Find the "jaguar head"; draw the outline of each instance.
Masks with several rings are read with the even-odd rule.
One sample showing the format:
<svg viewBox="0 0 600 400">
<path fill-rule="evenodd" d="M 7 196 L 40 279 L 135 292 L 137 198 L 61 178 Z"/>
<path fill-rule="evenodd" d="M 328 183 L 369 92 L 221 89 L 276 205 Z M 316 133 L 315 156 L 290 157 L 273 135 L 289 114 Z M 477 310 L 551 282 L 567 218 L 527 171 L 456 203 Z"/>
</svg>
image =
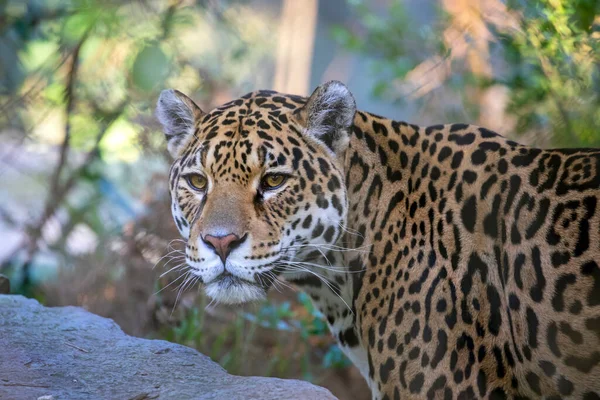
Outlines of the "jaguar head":
<svg viewBox="0 0 600 400">
<path fill-rule="evenodd" d="M 219 302 L 233 304 L 263 299 L 274 280 L 281 276 L 295 279 L 313 273 L 307 263 L 296 261 L 306 254 L 336 242 L 343 229 L 347 212 L 347 196 L 343 164 L 356 108 L 352 95 L 342 83 L 333 81 L 318 87 L 308 99 L 269 91 L 254 92 L 207 112 L 202 111 L 190 98 L 175 90 L 163 90 L 158 100 L 156 115 L 163 126 L 169 151 L 174 159 L 170 172 L 169 183 L 174 221 L 186 243 L 186 260 L 189 271 L 203 283 L 208 296 Z"/>
</svg>

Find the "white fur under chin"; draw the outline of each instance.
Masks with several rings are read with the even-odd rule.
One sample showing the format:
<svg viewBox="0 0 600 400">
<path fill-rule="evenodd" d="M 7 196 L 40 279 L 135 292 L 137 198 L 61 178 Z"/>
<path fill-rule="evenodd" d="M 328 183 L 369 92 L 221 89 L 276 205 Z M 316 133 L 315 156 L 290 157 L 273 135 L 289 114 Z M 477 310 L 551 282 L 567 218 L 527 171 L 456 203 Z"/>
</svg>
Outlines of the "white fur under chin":
<svg viewBox="0 0 600 400">
<path fill-rule="evenodd" d="M 236 283 L 225 288 L 224 285 L 218 282 L 210 283 L 205 286 L 205 293 L 212 299 L 219 303 L 228 304 L 238 304 L 256 301 L 265 299 L 266 295 L 263 289 L 251 284 L 240 283 Z"/>
</svg>

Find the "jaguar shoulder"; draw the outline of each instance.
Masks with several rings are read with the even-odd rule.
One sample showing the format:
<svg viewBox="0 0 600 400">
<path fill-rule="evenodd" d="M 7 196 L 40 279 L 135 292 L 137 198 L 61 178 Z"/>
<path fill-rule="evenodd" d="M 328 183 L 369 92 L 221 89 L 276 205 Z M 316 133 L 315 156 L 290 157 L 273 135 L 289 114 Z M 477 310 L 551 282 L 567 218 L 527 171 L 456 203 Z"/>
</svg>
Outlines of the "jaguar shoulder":
<svg viewBox="0 0 600 400">
<path fill-rule="evenodd" d="M 600 178 L 600 151 L 591 149 L 542 150 L 518 144 L 484 128 L 462 124 L 421 127 L 358 111 L 350 91 L 340 82 L 328 82 L 307 98 L 268 91 L 256 91 L 206 113 L 180 92 L 163 91 L 156 108 L 174 161 L 170 173 L 173 217 L 187 243 L 186 258 L 190 272 L 202 282 L 208 295 L 221 303 L 238 303 L 264 298 L 269 287 L 287 279 L 304 289 L 324 315 L 339 344 L 366 377 L 375 398 L 563 398 L 600 399 Z"/>
</svg>

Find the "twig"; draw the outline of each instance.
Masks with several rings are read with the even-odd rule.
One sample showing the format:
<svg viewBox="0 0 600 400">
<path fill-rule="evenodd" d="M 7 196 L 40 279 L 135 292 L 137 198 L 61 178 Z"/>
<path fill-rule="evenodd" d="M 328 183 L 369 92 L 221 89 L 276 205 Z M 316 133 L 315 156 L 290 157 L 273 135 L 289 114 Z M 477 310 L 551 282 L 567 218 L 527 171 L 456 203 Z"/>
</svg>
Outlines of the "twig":
<svg viewBox="0 0 600 400">
<path fill-rule="evenodd" d="M 35 251 L 37 246 L 37 241 L 41 235 L 41 232 L 47 220 L 53 215 L 58 202 L 56 201 L 59 193 L 60 176 L 65 164 L 70 145 L 71 129 L 71 114 L 75 103 L 74 98 L 73 89 L 78 70 L 79 62 L 79 54 L 81 47 L 87 38 L 89 29 L 83 36 L 76 46 L 73 53 L 71 66 L 68 75 L 68 80 L 65 93 L 65 97 L 67 101 L 66 110 L 65 136 L 60 149 L 59 160 L 50 181 L 49 194 L 44 210 L 35 228 L 31 229 L 30 235 L 30 242 L 28 246 L 28 251 L 26 264 L 29 262 Z"/>
<path fill-rule="evenodd" d="M 563 104 L 560 100 L 555 92 L 551 86 L 549 91 L 554 102 L 565 123 L 567 132 L 572 144 L 576 144 L 579 140 L 575 134 L 569 115 L 567 111 L 563 106 Z"/>
<path fill-rule="evenodd" d="M 72 61 L 68 75 L 65 96 L 67 102 L 66 107 L 66 111 L 65 136 L 60 149 L 59 160 L 52 176 L 49 191 L 49 195 L 43 212 L 38 222 L 33 229 L 30 229 L 28 241 L 25 246 L 27 250 L 25 260 L 22 267 L 23 281 L 23 286 L 29 285 L 29 271 L 33 256 L 38 246 L 38 241 L 41 236 L 43 228 L 48 220 L 54 213 L 62 198 L 66 192 L 59 189 L 60 177 L 68 154 L 68 150 L 70 146 L 71 128 L 71 116 L 75 103 L 73 90 L 77 75 L 79 64 L 79 56 L 80 50 L 87 38 L 93 26 L 93 23 L 87 30 L 77 44 L 72 54 Z M 59 193 L 61 194 L 59 199 Z"/>
<path fill-rule="evenodd" d="M 553 79 L 555 79 L 562 84 L 561 74 L 554 68 L 550 59 L 541 52 L 539 46 L 533 45 L 535 53 L 539 60 L 543 73 L 550 83 L 549 87 L 549 91 L 551 98 L 558 110 L 565 123 L 568 136 L 572 141 L 572 143 L 577 143 L 578 139 L 573 129 L 572 123 L 568 112 L 564 107 L 564 105 L 559 97 L 558 93 L 554 90 Z M 526 37 L 528 41 L 533 44 L 530 38 Z M 541 34 L 537 28 L 535 33 Z"/>
<path fill-rule="evenodd" d="M 65 345 L 69 346 L 85 353 L 90 353 L 90 351 L 84 349 L 74 345 L 68 342 L 64 342 Z"/>
<path fill-rule="evenodd" d="M 93 148 L 89 151 L 81 164 L 69 177 L 62 186 L 55 188 L 47 204 L 43 217 L 38 225 L 38 227 L 34 232 L 39 232 L 36 238 L 36 242 L 39 237 L 42 229 L 46 222 L 54 213 L 64 198 L 72 189 L 80 176 L 89 165 L 99 154 L 99 146 L 101 141 L 107 132 L 110 125 L 117 119 L 120 114 L 117 112 L 110 116 L 106 123 L 106 127 L 96 138 Z"/>
<path fill-rule="evenodd" d="M 22 265 L 25 270 L 23 274 L 26 279 L 27 268 L 29 268 L 30 263 L 37 248 L 41 233 L 47 221 L 54 213 L 66 196 L 73 188 L 77 182 L 77 180 L 83 173 L 90 163 L 96 159 L 99 154 L 99 145 L 112 124 L 121 114 L 124 104 L 122 104 L 112 113 L 108 114 L 104 122 L 105 127 L 101 131 L 96 138 L 93 148 L 89 151 L 80 165 L 69 177 L 63 185 L 58 188 L 48 200 L 42 217 L 34 227 L 29 229 L 28 234 L 11 254 L 15 255 L 24 248 L 27 250 L 25 262 Z M 1 265 L 0 270 L 5 265 Z"/>
<path fill-rule="evenodd" d="M 161 27 L 162 31 L 161 40 L 168 38 L 171 28 L 171 24 L 174 16 L 177 9 L 183 2 L 183 0 L 179 0 L 172 3 L 168 8 L 166 12 L 164 17 L 161 22 Z"/>
<path fill-rule="evenodd" d="M 26 17 L 28 16 L 15 18 L 10 19 L 6 14 L 0 15 L 0 34 L 2 34 L 13 25 L 20 22 L 28 24 L 27 29 L 34 29 L 41 23 L 45 21 L 49 21 L 66 17 L 73 15 L 75 11 L 71 11 L 66 9 L 57 9 L 55 10 L 47 10 L 45 13 L 39 14 L 34 17 L 30 19 Z"/>
<path fill-rule="evenodd" d="M 30 100 L 35 98 L 43 91 L 46 86 L 44 85 L 45 81 L 44 76 L 44 67 L 40 67 L 37 71 L 34 71 L 31 75 L 39 74 L 37 80 L 31 84 L 28 90 L 19 97 L 15 97 L 11 98 L 6 102 L 0 106 L 0 113 L 7 113 L 17 106 L 25 107 Z M 62 56 L 60 60 L 49 72 L 53 74 L 63 66 L 70 56 L 66 55 Z M 41 65 L 45 65 L 47 61 L 52 57 L 51 56 L 46 60 Z M 62 52 L 63 50 L 62 46 L 56 51 Z"/>
<path fill-rule="evenodd" d="M 74 86 L 77 76 L 79 64 L 79 55 L 81 47 L 88 37 L 89 28 L 77 44 L 72 55 L 72 61 L 68 75 L 67 85 L 65 91 L 66 106 L 65 131 L 65 136 L 60 149 L 59 160 L 51 180 L 50 189 L 50 196 L 58 187 L 61 173 L 64 167 L 70 146 L 71 132 L 71 117 L 74 107 L 75 101 L 74 90 Z"/>
</svg>

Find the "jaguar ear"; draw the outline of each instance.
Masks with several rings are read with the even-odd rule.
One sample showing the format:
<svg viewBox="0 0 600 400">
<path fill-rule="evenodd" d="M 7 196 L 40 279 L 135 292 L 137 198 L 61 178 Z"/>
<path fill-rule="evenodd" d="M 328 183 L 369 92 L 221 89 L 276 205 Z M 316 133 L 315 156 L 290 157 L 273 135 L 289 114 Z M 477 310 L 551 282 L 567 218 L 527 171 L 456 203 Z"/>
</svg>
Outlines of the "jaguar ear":
<svg viewBox="0 0 600 400">
<path fill-rule="evenodd" d="M 177 90 L 169 89 L 162 91 L 157 101 L 156 114 L 157 118 L 162 125 L 167 141 L 167 146 L 170 153 L 176 159 L 185 147 L 189 140 L 194 135 L 197 123 L 204 113 L 191 99 Z"/>
<path fill-rule="evenodd" d="M 349 141 L 349 130 L 353 124 L 354 117 L 356 110 L 356 106 L 354 98 L 346 86 L 342 83 L 338 81 L 330 81 L 316 88 L 304 107 L 298 111 L 298 116 L 300 121 L 306 128 L 307 134 L 316 138 L 325 144 L 337 155 L 341 155 L 347 148 Z"/>
</svg>

